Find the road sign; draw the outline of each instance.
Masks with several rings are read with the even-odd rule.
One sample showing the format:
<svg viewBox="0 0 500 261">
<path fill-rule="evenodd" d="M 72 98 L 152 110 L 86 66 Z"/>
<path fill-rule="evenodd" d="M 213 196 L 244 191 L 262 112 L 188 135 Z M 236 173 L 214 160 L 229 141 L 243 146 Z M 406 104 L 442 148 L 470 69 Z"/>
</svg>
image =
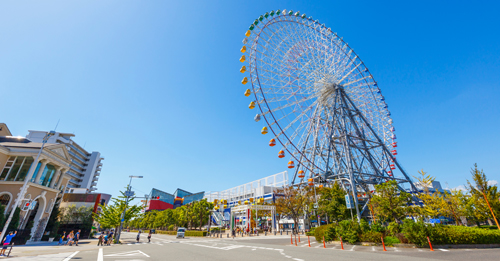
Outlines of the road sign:
<svg viewBox="0 0 500 261">
<path fill-rule="evenodd" d="M 314 206 L 313 204 L 314 209 L 318 209 L 318 203 L 314 203 Z"/>
<path fill-rule="evenodd" d="M 345 195 L 346 205 L 347 209 L 352 209 L 354 208 L 353 203 L 352 196 L 348 195 Z"/>
<path fill-rule="evenodd" d="M 133 197 L 135 193 L 132 191 L 125 191 L 125 193 L 124 193 L 126 197 Z"/>
<path fill-rule="evenodd" d="M 125 220 L 126 219 L 121 219 L 121 222 L 124 222 Z"/>
</svg>

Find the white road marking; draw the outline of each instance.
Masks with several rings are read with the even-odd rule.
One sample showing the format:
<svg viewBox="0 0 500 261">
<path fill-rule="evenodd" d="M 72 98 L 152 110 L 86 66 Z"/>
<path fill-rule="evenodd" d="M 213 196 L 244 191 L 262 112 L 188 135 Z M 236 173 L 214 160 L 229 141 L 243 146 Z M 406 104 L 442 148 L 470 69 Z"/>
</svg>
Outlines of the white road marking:
<svg viewBox="0 0 500 261">
<path fill-rule="evenodd" d="M 97 261 L 103 261 L 103 249 L 101 248 L 99 248 Z"/>
<path fill-rule="evenodd" d="M 372 247 L 372 251 L 376 251 L 375 247 L 373 245 Z"/>
<path fill-rule="evenodd" d="M 448 251 L 450 250 L 444 249 L 438 249 L 441 251 Z"/>
<path fill-rule="evenodd" d="M 319 245 L 314 248 L 319 248 L 321 246 Z"/>
<path fill-rule="evenodd" d="M 400 252 L 402 251 L 398 250 L 395 246 L 394 249 L 394 251 L 396 252 Z"/>
<path fill-rule="evenodd" d="M 137 251 L 141 253 L 145 256 L 148 257 L 150 257 L 150 256 L 139 250 Z"/>
<path fill-rule="evenodd" d="M 78 251 L 75 252 L 69 256 L 64 259 L 63 261 L 68 261 L 74 256 L 78 253 L 80 252 Z"/>
<path fill-rule="evenodd" d="M 354 251 L 354 249 L 356 246 L 355 245 L 348 251 Z"/>
</svg>

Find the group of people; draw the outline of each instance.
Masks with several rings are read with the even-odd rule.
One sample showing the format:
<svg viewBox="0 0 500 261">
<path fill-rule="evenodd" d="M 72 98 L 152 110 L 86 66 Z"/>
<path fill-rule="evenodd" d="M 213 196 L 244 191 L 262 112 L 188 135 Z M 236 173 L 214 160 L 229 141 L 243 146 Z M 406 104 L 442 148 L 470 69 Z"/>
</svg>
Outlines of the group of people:
<svg viewBox="0 0 500 261">
<path fill-rule="evenodd" d="M 58 245 L 67 245 L 72 246 L 74 242 L 76 247 L 77 245 L 78 247 L 78 242 L 80 238 L 81 230 L 78 230 L 75 234 L 74 231 L 72 231 L 68 234 L 66 236 L 66 231 L 64 231 L 62 236 L 59 239 Z"/>
<path fill-rule="evenodd" d="M 104 246 L 102 245 L 110 246 L 113 239 L 114 233 L 113 231 L 105 231 L 107 232 L 102 231 L 98 238 L 98 244 L 96 245 Z"/>
</svg>

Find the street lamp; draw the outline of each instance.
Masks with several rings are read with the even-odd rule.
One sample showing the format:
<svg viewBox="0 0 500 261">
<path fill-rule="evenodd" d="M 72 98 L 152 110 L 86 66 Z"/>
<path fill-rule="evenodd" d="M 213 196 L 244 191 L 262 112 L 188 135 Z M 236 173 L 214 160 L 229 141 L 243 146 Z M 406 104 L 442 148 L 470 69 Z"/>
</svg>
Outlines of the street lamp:
<svg viewBox="0 0 500 261">
<path fill-rule="evenodd" d="M 28 181 L 32 179 L 32 175 L 33 175 L 40 156 L 43 150 L 44 146 L 47 142 L 51 136 L 55 135 L 55 131 L 51 131 L 47 133 L 46 134 L 43 139 L 41 148 L 40 149 L 35 160 L 30 167 L 29 171 L 25 178 L 24 183 L 22 187 L 18 197 L 16 199 L 9 216 L 5 224 L 1 234 L 0 237 L 0 242 L 2 241 L 8 227 L 12 219 L 16 209 L 20 202 L 20 200 L 24 199 L 25 194 L 28 186 L 27 187 Z"/>
<path fill-rule="evenodd" d="M 131 174 L 129 184 L 125 193 L 126 199 L 126 203 L 120 219 L 120 222 L 119 231 L 117 231 L 115 239 L 116 239 L 116 242 L 119 242 L 120 237 L 122 229 L 126 211 L 126 209 L 128 205 L 129 198 L 133 196 L 134 194 L 131 190 L 131 182 L 133 178 L 143 178 L 143 176 L 132 176 Z"/>
</svg>

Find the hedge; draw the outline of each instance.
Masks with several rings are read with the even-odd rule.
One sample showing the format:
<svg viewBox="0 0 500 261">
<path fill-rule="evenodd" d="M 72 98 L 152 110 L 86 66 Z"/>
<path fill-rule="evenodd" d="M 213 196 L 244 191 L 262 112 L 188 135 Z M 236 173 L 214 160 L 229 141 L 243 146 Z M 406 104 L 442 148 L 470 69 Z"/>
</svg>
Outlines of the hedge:
<svg viewBox="0 0 500 261">
<path fill-rule="evenodd" d="M 364 221 L 359 224 L 355 221 L 345 220 L 338 223 L 331 224 L 318 227 L 313 232 L 317 242 L 328 241 L 338 240 L 341 236 L 343 241 L 353 244 L 360 241 L 381 243 L 381 237 L 384 237 L 384 242 L 388 245 L 399 243 L 412 243 L 418 246 L 428 246 L 427 236 L 429 237 L 432 243 L 436 245 L 449 244 L 500 244 L 500 231 L 496 229 L 487 229 L 483 228 L 435 224 L 435 225 L 426 224 L 422 222 L 415 222 L 412 220 L 405 220 L 402 225 L 395 223 L 390 223 L 388 227 L 384 227 L 378 224 L 373 224 L 369 227 Z"/>
<path fill-rule="evenodd" d="M 207 231 L 186 231 L 185 234 L 185 236 L 198 236 L 203 237 L 207 235 Z M 156 233 L 159 234 L 173 235 L 176 236 L 178 232 L 174 231 L 170 231 L 156 230 Z M 144 230 L 144 233 L 149 233 L 149 230 Z M 136 230 L 132 230 L 129 232 L 139 232 Z"/>
</svg>

